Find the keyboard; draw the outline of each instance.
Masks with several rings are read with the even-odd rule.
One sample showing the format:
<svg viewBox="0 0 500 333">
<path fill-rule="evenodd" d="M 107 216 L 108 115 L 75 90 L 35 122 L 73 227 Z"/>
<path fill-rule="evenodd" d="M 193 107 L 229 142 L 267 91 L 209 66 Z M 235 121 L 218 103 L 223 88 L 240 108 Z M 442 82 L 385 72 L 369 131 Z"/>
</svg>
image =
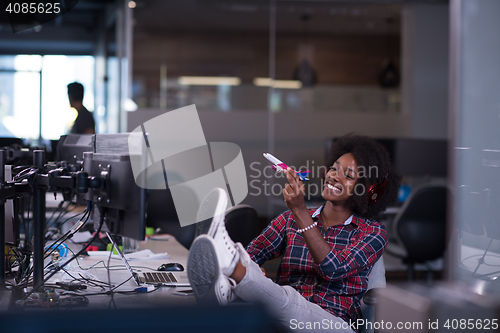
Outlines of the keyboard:
<svg viewBox="0 0 500 333">
<path fill-rule="evenodd" d="M 171 283 L 175 283 L 179 281 L 177 279 L 172 272 L 147 272 L 143 274 L 143 279 L 141 279 L 144 283 L 153 284 Z"/>
</svg>

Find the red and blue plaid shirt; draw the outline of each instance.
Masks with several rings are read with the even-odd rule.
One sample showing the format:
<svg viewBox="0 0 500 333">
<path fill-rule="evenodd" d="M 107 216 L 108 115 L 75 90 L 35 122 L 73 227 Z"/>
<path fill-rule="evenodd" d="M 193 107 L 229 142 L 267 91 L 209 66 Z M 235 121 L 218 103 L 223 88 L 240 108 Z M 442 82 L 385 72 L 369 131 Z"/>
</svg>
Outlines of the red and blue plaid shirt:
<svg viewBox="0 0 500 333">
<path fill-rule="evenodd" d="M 248 245 L 247 250 L 251 257 L 257 264 L 262 265 L 265 261 L 282 256 L 281 262 L 277 273 L 276 282 L 280 285 L 289 285 L 293 287 L 306 299 L 317 304 L 327 311 L 347 322 L 356 320 L 361 317 L 360 300 L 366 291 L 368 283 L 368 276 L 372 269 L 373 265 L 380 257 L 388 241 L 388 236 L 384 226 L 375 221 L 352 216 L 343 224 L 333 226 L 325 230 L 322 222 L 320 213 L 323 206 L 316 209 L 311 209 L 310 213 L 314 220 L 318 222 L 317 226 L 324 238 L 331 246 L 331 250 L 321 264 L 315 263 L 307 247 L 303 236 L 297 232 L 298 227 L 290 211 L 285 212 L 277 217 L 264 229 L 262 233 Z"/>
</svg>

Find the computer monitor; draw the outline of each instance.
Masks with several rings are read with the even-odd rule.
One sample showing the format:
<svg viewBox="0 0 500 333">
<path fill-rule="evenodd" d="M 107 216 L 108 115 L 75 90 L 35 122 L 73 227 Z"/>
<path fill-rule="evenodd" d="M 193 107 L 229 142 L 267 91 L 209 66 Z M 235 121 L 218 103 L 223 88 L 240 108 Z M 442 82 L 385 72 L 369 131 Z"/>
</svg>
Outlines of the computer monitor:
<svg viewBox="0 0 500 333">
<path fill-rule="evenodd" d="M 19 229 L 19 225 L 16 218 L 15 211 L 14 200 L 10 199 L 5 201 L 5 242 L 7 245 L 18 246 L 20 241 Z M 12 178 L 12 174 L 11 165 L 5 165 L 5 180 L 10 181 Z"/>
<path fill-rule="evenodd" d="M 138 186 L 135 180 L 128 150 L 118 150 L 116 145 L 126 142 L 128 134 L 96 134 L 93 141 L 103 144 L 107 148 L 97 145 L 93 153 L 85 153 L 84 171 L 95 177 L 105 179 L 103 188 L 90 190 L 85 197 L 93 203 L 94 223 L 99 223 L 101 215 L 105 210 L 105 225 L 110 233 L 139 240 L 143 240 L 145 236 L 146 218 L 147 190 Z"/>
<path fill-rule="evenodd" d="M 73 172 L 80 171 L 83 166 L 83 154 L 86 152 L 93 152 L 93 134 L 70 134 L 61 136 L 57 144 L 56 153 L 51 155 L 55 157 L 55 162 L 66 162 L 66 167 Z M 65 189 L 63 192 L 63 199 L 66 201 L 72 201 L 79 205 L 85 205 L 86 203 L 81 194 L 72 189 Z"/>
<path fill-rule="evenodd" d="M 83 152 L 93 152 L 93 134 L 70 134 L 61 136 L 57 145 L 56 161 L 66 161 L 70 165 L 76 165 L 83 160 Z"/>
</svg>

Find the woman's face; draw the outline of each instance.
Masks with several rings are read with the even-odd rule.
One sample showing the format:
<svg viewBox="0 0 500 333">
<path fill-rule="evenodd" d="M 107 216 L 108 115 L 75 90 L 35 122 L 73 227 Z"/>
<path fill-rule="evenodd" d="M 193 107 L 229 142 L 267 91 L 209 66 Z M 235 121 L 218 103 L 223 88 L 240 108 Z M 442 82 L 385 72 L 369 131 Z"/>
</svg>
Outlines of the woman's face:
<svg viewBox="0 0 500 333">
<path fill-rule="evenodd" d="M 334 202 L 340 202 L 347 201 L 350 196 L 354 193 L 354 189 L 358 176 L 358 165 L 352 153 L 346 153 L 338 158 L 333 164 L 328 171 L 325 178 L 324 188 L 321 196 L 326 200 Z"/>
</svg>

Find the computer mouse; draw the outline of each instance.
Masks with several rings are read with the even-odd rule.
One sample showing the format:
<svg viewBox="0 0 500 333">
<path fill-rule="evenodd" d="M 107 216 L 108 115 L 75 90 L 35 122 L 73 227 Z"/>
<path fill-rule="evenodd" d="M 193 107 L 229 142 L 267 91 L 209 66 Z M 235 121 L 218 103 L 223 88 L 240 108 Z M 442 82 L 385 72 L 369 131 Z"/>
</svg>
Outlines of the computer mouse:
<svg viewBox="0 0 500 333">
<path fill-rule="evenodd" d="M 179 263 L 167 263 L 159 266 L 157 270 L 160 271 L 184 271 L 184 267 Z"/>
</svg>

